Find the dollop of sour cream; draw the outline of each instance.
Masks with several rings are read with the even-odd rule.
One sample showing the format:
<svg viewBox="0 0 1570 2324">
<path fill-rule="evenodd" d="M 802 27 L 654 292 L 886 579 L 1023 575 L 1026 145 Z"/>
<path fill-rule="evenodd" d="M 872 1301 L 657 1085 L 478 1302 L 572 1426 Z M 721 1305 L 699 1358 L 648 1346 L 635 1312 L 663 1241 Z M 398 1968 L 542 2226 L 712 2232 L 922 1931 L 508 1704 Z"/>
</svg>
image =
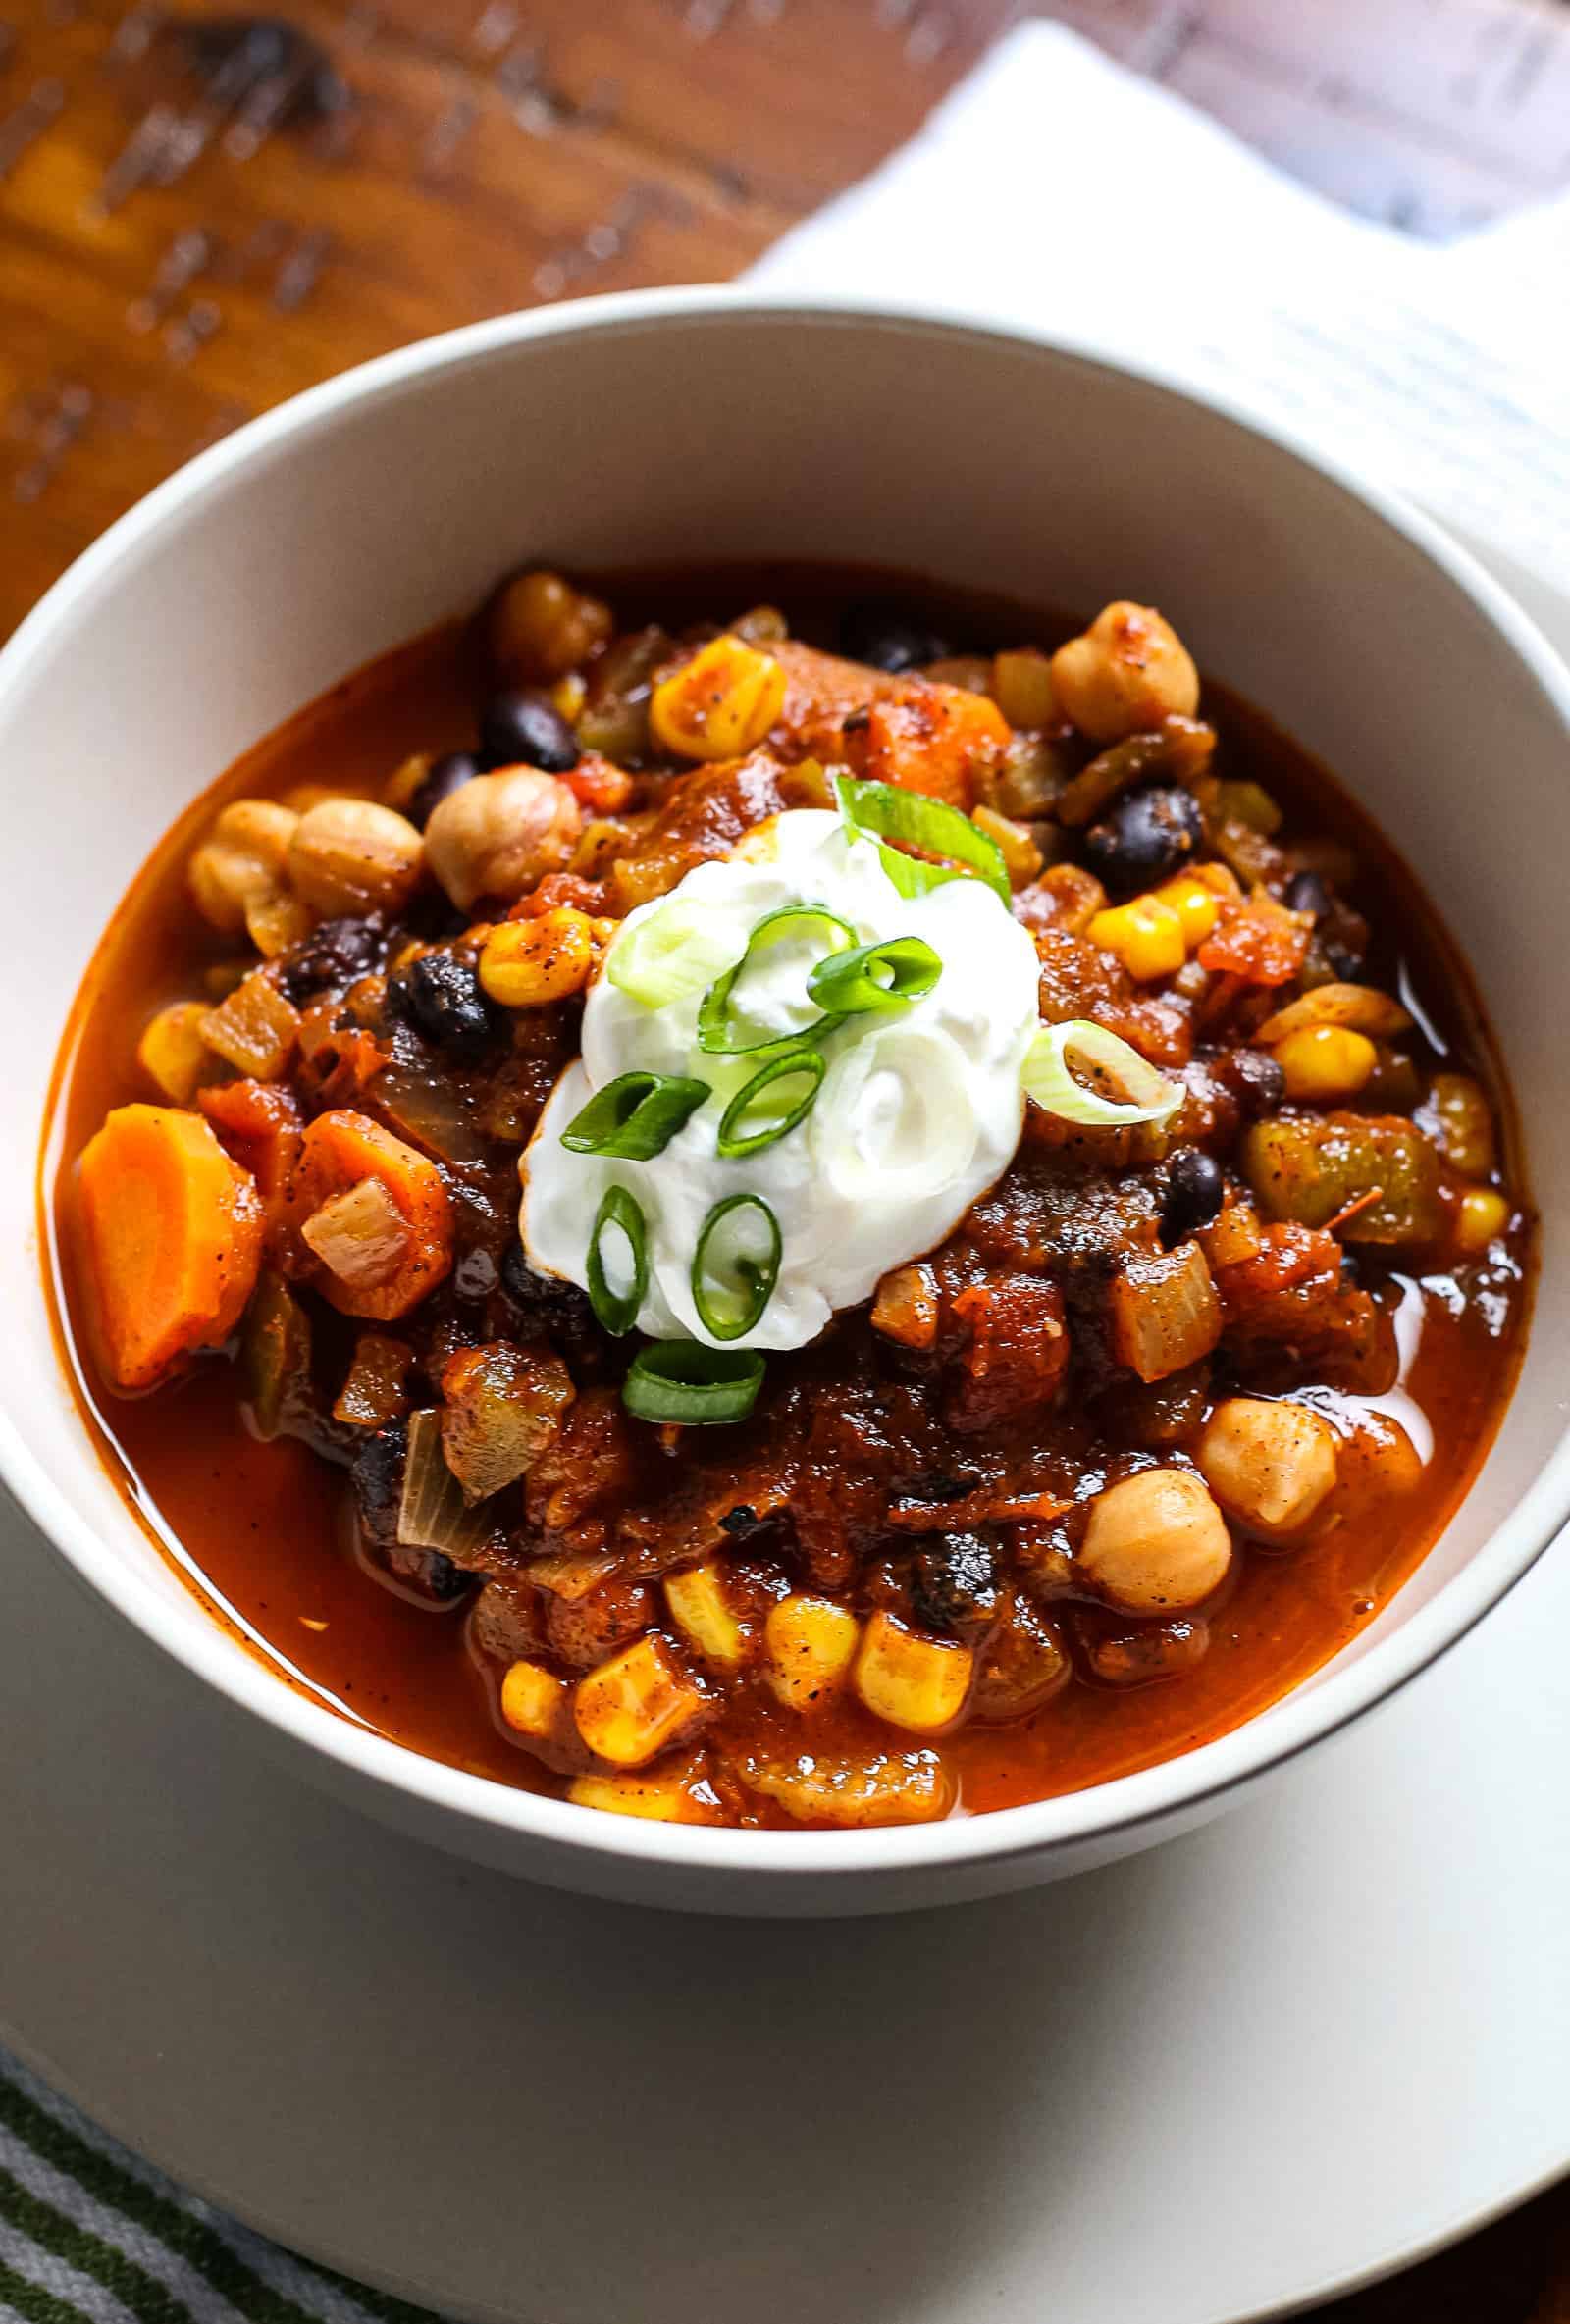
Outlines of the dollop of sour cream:
<svg viewBox="0 0 1570 2324">
<path fill-rule="evenodd" d="M 824 1042 L 829 1066 L 806 1120 L 759 1151 L 731 1160 L 715 1150 L 723 1110 L 763 1059 L 706 1055 L 697 1042 L 701 990 L 651 1007 L 600 973 L 586 1003 L 581 1056 L 559 1079 L 522 1162 L 521 1240 L 532 1266 L 586 1287 L 588 1247 L 605 1191 L 620 1184 L 644 1213 L 650 1283 L 636 1324 L 648 1336 L 719 1345 L 699 1316 L 690 1279 L 699 1236 L 713 1207 L 730 1195 L 755 1194 L 769 1206 L 781 1233 L 781 1260 L 772 1296 L 752 1328 L 726 1345 L 763 1350 L 797 1349 L 818 1336 L 836 1311 L 866 1301 L 886 1270 L 934 1249 L 1011 1162 L 1022 1125 L 1021 1064 L 1038 1024 L 1038 960 L 1032 941 L 986 883 L 962 877 L 909 899 L 890 880 L 878 843 L 851 832 L 831 810 L 789 810 L 748 834 L 728 857 L 698 865 L 672 893 L 629 914 L 622 937 L 672 904 L 701 907 L 705 940 L 721 939 L 731 963 L 741 960 L 759 921 L 786 904 L 818 905 L 849 924 L 859 945 L 918 936 L 943 963 L 934 988 L 903 1008 L 849 1016 Z M 643 1162 L 569 1152 L 560 1136 L 597 1091 L 634 1069 L 703 1080 L 712 1092 L 657 1156 Z M 825 947 L 805 932 L 762 949 L 738 979 L 731 999 L 751 1023 L 785 1037 L 820 1014 L 805 984 Z"/>
</svg>

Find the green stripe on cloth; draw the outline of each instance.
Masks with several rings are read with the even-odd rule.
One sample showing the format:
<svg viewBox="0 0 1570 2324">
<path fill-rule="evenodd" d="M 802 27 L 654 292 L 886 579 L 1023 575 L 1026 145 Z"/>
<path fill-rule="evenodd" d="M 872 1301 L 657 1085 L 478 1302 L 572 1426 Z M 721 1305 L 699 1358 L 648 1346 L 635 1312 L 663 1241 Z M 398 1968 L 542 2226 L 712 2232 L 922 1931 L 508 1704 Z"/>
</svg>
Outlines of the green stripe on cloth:
<svg viewBox="0 0 1570 2324">
<path fill-rule="evenodd" d="M 27 2324 L 80 2324 L 80 2312 L 71 2304 L 0 2261 L 0 2306 L 11 2309 Z"/>
<path fill-rule="evenodd" d="M 310 2262 L 311 2269 L 333 2288 L 387 2324 L 441 2324 L 430 2311 L 343 2276 L 318 2262 Z"/>
<path fill-rule="evenodd" d="M 353 2324 L 346 2302 L 380 2324 L 439 2324 L 429 2311 L 276 2247 L 194 2200 L 119 2148 L 90 2123 L 74 2128 L 74 2110 L 0 2052 L 0 2138 L 9 2136 L 18 2170 L 27 2152 L 54 2175 L 48 2201 L 26 2187 L 0 2161 L 0 2216 L 92 2284 L 143 2324 L 231 2324 L 237 2313 L 248 2324 Z M 41 2288 L 1 2259 L 0 2313 L 27 2324 L 101 2324 L 96 2293 L 89 2306 Z M 183 2273 L 183 2297 L 151 2275 L 161 2249 Z M 122 2218 L 148 2266 L 117 2247 L 106 2210 Z M 93 2205 L 94 2228 L 70 2215 L 74 2206 L 60 2180 L 79 2189 L 82 2206 Z M 264 2269 L 285 2277 L 288 2293 L 268 2282 Z"/>
<path fill-rule="evenodd" d="M 210 2228 L 111 2160 L 24 2094 L 16 2086 L 0 2077 L 0 2121 L 39 2155 L 131 2221 L 153 2234 L 193 2266 L 221 2296 L 255 2324 L 313 2324 L 305 2310 L 276 2292 L 251 2271 Z"/>
<path fill-rule="evenodd" d="M 22 2230 L 38 2247 L 97 2281 L 142 2324 L 191 2324 L 190 2312 L 179 2298 L 121 2251 L 27 2192 L 9 2172 L 0 2167 L 0 2215 Z"/>
</svg>

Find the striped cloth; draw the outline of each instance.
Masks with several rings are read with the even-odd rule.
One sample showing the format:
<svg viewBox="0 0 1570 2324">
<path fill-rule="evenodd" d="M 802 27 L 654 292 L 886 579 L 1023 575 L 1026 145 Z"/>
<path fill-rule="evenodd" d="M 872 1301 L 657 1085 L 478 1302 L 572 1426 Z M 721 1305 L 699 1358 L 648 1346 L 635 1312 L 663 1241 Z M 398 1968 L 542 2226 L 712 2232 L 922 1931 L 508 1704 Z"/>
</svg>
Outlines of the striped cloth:
<svg viewBox="0 0 1570 2324">
<path fill-rule="evenodd" d="M 0 2050 L 0 2324 L 435 2324 L 428 2311 L 351 2283 L 270 2244 L 171 2183 L 101 2131 Z"/>
</svg>

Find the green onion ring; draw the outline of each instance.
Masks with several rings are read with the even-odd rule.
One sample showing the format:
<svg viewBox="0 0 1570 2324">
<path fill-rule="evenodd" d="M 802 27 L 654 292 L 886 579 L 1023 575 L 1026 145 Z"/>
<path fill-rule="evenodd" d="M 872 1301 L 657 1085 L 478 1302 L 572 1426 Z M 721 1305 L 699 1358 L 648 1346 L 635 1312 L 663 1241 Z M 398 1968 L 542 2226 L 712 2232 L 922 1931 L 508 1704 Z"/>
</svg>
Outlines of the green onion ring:
<svg viewBox="0 0 1570 2324">
<path fill-rule="evenodd" d="M 606 1190 L 596 1216 L 587 1253 L 588 1291 L 597 1319 L 607 1332 L 618 1336 L 628 1331 L 635 1321 L 648 1289 L 649 1269 L 646 1221 L 642 1208 L 625 1188 L 615 1183 Z M 620 1297 L 611 1291 L 601 1255 L 602 1233 L 611 1225 L 622 1230 L 633 1254 L 634 1280 L 630 1291 Z"/>
<path fill-rule="evenodd" d="M 729 961 L 735 949 L 723 915 L 692 899 L 670 897 L 640 919 L 625 921 L 605 955 L 604 972 L 608 982 L 650 1009 L 698 996 Z"/>
<path fill-rule="evenodd" d="M 774 1291 L 782 1255 L 782 1236 L 773 1211 L 758 1194 L 745 1192 L 725 1198 L 710 1209 L 700 1231 L 691 1268 L 690 1285 L 699 1319 L 714 1339 L 727 1342 L 740 1338 L 759 1320 Z M 756 1210 L 766 1223 L 767 1241 L 761 1260 L 740 1251 L 729 1261 L 734 1283 L 717 1283 L 713 1290 L 705 1282 L 705 1264 L 710 1242 L 728 1216 L 745 1210 Z M 730 1303 L 728 1308 L 719 1304 L 720 1298 Z"/>
<path fill-rule="evenodd" d="M 643 1071 L 629 1071 L 612 1080 L 595 1094 L 561 1134 L 559 1143 L 570 1152 L 621 1159 L 648 1160 L 659 1154 L 710 1093 L 709 1085 L 701 1080 Z"/>
<path fill-rule="evenodd" d="M 698 1043 L 706 1054 L 735 1055 L 777 1048 L 783 1042 L 798 1042 L 806 1032 L 820 1033 L 827 1028 L 825 1018 L 790 1034 L 761 1032 L 752 1039 L 731 1018 L 730 1004 L 733 988 L 758 952 L 767 949 L 790 933 L 793 926 L 816 924 L 829 933 L 828 956 L 850 950 L 856 943 L 856 930 L 823 906 L 808 904 L 789 904 L 769 912 L 753 928 L 744 955 L 707 989 L 698 1015 Z"/>
<path fill-rule="evenodd" d="M 1184 1084 L 1167 1079 L 1124 1039 L 1092 1020 L 1070 1020 L 1039 1027 L 1021 1067 L 1021 1082 L 1026 1095 L 1047 1112 L 1079 1125 L 1115 1127 L 1165 1121 L 1184 1100 Z M 1074 1061 L 1123 1093 L 1121 1098 L 1111 1098 L 1078 1078 L 1070 1068 Z"/>
<path fill-rule="evenodd" d="M 917 896 L 958 875 L 949 865 L 961 865 L 982 878 L 1008 906 L 1012 894 L 1004 858 L 997 845 L 960 809 L 925 795 L 876 781 L 859 781 L 842 774 L 835 778 L 836 795 L 844 824 L 856 835 L 902 842 L 948 860 L 946 865 L 921 864 L 884 845 L 882 852 L 886 871 L 904 896 Z"/>
<path fill-rule="evenodd" d="M 808 994 L 829 1011 L 844 1015 L 900 1009 L 934 989 L 943 971 L 940 955 L 919 937 L 902 937 L 863 946 L 852 952 L 833 955 L 817 965 L 809 978 Z M 888 970 L 886 982 L 879 972 Z"/>
<path fill-rule="evenodd" d="M 636 1417 L 658 1423 L 710 1424 L 741 1420 L 752 1411 L 766 1372 L 763 1357 L 754 1352 L 711 1349 L 694 1342 L 659 1342 L 640 1352 L 624 1378 L 622 1397 L 625 1408 Z"/>
<path fill-rule="evenodd" d="M 814 1105 L 828 1064 L 820 1050 L 805 1040 L 765 1062 L 727 1105 L 718 1127 L 715 1147 L 720 1156 L 734 1160 L 760 1150 L 782 1139 L 803 1120 Z M 808 1092 L 782 1115 L 761 1129 L 746 1132 L 740 1126 L 764 1090 L 775 1082 L 805 1074 L 812 1076 Z"/>
</svg>

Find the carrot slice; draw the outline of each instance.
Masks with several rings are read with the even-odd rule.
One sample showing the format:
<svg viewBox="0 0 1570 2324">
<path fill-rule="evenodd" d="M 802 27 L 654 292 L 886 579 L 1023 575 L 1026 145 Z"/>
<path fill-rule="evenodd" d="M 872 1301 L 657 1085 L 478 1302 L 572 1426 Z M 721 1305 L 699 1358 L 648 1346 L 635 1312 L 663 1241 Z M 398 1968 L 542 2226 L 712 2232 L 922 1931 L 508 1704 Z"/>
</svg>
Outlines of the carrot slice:
<svg viewBox="0 0 1570 2324">
<path fill-rule="evenodd" d="M 221 1343 L 236 1325 L 257 1279 L 263 1240 L 263 1207 L 252 1180 L 225 1152 L 209 1123 L 196 1113 L 135 1103 L 113 1110 L 79 1157 L 78 1190 L 95 1336 L 105 1371 L 128 1394 L 150 1388 L 194 1351 Z"/>
<path fill-rule="evenodd" d="M 317 1280 L 322 1293 L 342 1312 L 376 1320 L 392 1320 L 405 1314 L 444 1279 L 452 1266 L 452 1226 L 449 1200 L 439 1169 L 429 1159 L 363 1114 L 341 1109 L 322 1114 L 306 1130 L 301 1153 L 301 1177 L 305 1210 L 312 1214 L 335 1198 L 350 1192 L 369 1177 L 385 1188 L 409 1231 L 407 1251 L 387 1280 L 355 1286 L 323 1269 Z"/>
</svg>

